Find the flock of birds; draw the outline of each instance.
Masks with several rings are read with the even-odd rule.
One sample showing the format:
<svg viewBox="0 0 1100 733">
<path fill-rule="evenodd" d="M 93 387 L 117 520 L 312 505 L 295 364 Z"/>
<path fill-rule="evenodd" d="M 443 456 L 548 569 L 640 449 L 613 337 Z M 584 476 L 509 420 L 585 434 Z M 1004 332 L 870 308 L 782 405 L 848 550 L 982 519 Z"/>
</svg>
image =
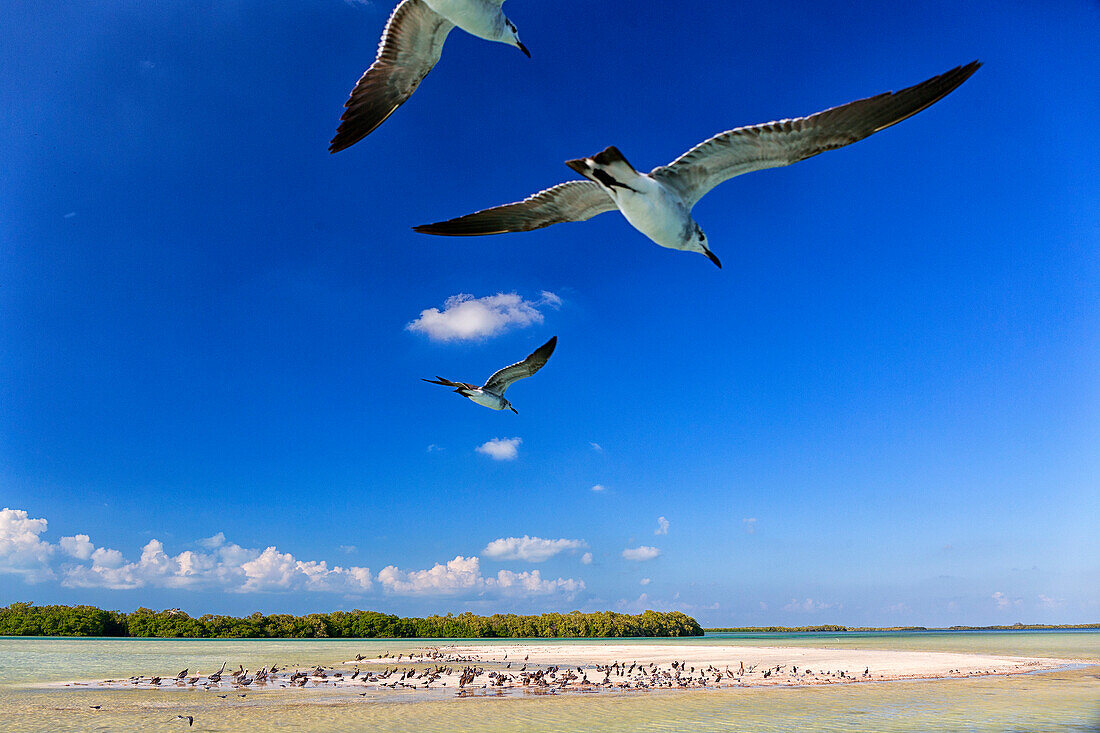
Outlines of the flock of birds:
<svg viewBox="0 0 1100 733">
<path fill-rule="evenodd" d="M 743 173 L 785 166 L 858 141 L 918 113 L 953 91 L 977 70 L 981 63 L 974 61 L 899 91 L 880 94 L 806 116 L 727 130 L 699 144 L 670 163 L 643 173 L 634 168 L 614 145 L 593 156 L 565 161 L 582 179 L 552 185 L 520 201 L 413 228 L 420 233 L 449 236 L 469 236 L 528 231 L 563 222 L 583 221 L 617 208 L 634 228 L 662 247 L 703 254 L 720 269 L 721 262 L 708 246 L 706 235 L 690 213 L 697 202 L 716 185 Z M 389 16 L 374 61 L 353 88 L 329 150 L 333 153 L 346 149 L 370 134 L 408 100 L 440 58 L 447 35 L 457 27 L 477 37 L 514 46 L 530 58 L 514 24 L 502 11 L 503 0 L 402 0 Z M 474 402 L 496 410 L 513 409 L 503 392 L 515 380 L 533 375 L 546 361 L 553 349 L 554 338 L 523 361 L 499 371 L 481 386 L 438 378 L 434 383 L 451 387 Z"/>
</svg>

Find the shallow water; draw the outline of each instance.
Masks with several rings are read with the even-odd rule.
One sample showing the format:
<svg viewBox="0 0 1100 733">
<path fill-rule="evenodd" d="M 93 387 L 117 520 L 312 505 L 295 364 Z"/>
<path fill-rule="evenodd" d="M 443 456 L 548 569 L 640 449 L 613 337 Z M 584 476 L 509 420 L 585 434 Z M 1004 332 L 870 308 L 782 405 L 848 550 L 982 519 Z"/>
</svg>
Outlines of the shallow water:
<svg viewBox="0 0 1100 733">
<path fill-rule="evenodd" d="M 1094 661 L 1082 668 L 1030 675 L 935 681 L 874 683 L 810 688 L 766 688 L 713 691 L 468 698 L 425 701 L 415 693 L 387 692 L 361 697 L 315 689 L 291 693 L 249 691 L 244 699 L 232 692 L 224 699 L 202 689 L 149 691 L 27 688 L 27 683 L 173 672 L 186 667 L 208 674 L 226 660 L 246 666 L 334 664 L 360 653 L 366 656 L 411 649 L 426 644 L 416 640 L 278 640 L 0 639 L 0 731 L 183 730 L 187 724 L 173 719 L 176 714 L 194 715 L 194 730 L 307 731 L 515 731 L 803 731 L 1100 731 L 1100 632 L 1050 632 L 713 635 L 700 639 L 657 640 L 669 644 L 780 646 L 946 651 L 1072 658 Z"/>
</svg>

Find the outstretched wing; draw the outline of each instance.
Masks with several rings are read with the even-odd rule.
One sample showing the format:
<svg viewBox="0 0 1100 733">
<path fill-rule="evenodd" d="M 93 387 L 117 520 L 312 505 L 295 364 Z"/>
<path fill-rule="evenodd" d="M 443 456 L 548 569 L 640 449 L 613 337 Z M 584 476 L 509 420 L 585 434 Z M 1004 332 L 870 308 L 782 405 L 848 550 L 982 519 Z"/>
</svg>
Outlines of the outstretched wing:
<svg viewBox="0 0 1100 733">
<path fill-rule="evenodd" d="M 651 175 L 676 189 L 689 206 L 693 205 L 716 185 L 743 173 L 788 165 L 826 151 L 849 145 L 918 113 L 953 91 L 980 67 L 980 62 L 975 61 L 900 91 L 885 93 L 829 109 L 810 116 L 738 128 L 721 133 L 696 146 L 671 163 L 654 169 Z"/>
<path fill-rule="evenodd" d="M 597 184 L 590 181 L 572 181 L 553 186 L 518 202 L 487 209 L 446 221 L 412 227 L 417 232 L 437 235 L 456 236 L 484 235 L 528 231 L 558 223 L 587 220 L 598 214 L 618 208 L 610 196 Z"/>
<path fill-rule="evenodd" d="M 356 143 L 374 130 L 411 96 L 423 79 L 439 60 L 446 37 L 455 25 L 430 9 L 423 0 L 403 0 L 392 13 L 383 32 L 376 59 L 359 80 L 348 101 L 336 135 L 331 142 L 329 152 L 335 153 Z"/>
<path fill-rule="evenodd" d="M 476 385 L 472 385 L 467 383 L 455 382 L 439 376 L 437 375 L 435 380 L 424 378 L 421 380 L 429 383 L 451 387 L 462 388 L 473 390 L 479 389 Z"/>
<path fill-rule="evenodd" d="M 503 395 L 506 389 L 515 381 L 531 376 L 543 367 L 555 349 L 556 335 L 522 361 L 503 368 L 491 375 L 483 387 L 484 390 Z"/>
</svg>

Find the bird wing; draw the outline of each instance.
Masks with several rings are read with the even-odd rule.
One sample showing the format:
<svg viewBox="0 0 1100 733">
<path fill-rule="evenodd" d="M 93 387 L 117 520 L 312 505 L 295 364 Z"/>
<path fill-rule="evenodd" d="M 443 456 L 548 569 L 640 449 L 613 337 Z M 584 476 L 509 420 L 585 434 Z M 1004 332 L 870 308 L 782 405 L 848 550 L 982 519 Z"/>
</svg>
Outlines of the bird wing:
<svg viewBox="0 0 1100 733">
<path fill-rule="evenodd" d="M 668 165 L 655 168 L 650 175 L 677 190 L 688 205 L 692 206 L 715 186 L 733 177 L 749 172 L 788 165 L 827 151 L 848 145 L 895 124 L 921 111 L 953 91 L 980 67 L 980 62 L 975 61 L 900 91 L 884 93 L 825 110 L 809 116 L 737 128 L 719 134 L 694 147 Z"/>
<path fill-rule="evenodd" d="M 597 184 L 590 181 L 572 181 L 559 184 L 539 192 L 519 202 L 494 207 L 445 221 L 413 227 L 416 232 L 438 235 L 455 236 L 484 235 L 528 231 L 545 227 L 557 223 L 587 220 L 597 215 L 617 208 L 610 196 Z"/>
<path fill-rule="evenodd" d="M 520 379 L 530 377 L 543 367 L 555 349 L 556 343 L 556 335 L 528 356 L 522 361 L 502 368 L 489 377 L 482 389 L 502 395 L 512 383 Z"/>
<path fill-rule="evenodd" d="M 436 13 L 422 0 L 403 0 L 392 13 L 382 34 L 376 59 L 359 80 L 346 103 L 336 135 L 331 142 L 329 152 L 335 153 L 356 143 L 374 130 L 411 96 L 423 79 L 439 60 L 446 37 L 455 25 Z"/>
</svg>

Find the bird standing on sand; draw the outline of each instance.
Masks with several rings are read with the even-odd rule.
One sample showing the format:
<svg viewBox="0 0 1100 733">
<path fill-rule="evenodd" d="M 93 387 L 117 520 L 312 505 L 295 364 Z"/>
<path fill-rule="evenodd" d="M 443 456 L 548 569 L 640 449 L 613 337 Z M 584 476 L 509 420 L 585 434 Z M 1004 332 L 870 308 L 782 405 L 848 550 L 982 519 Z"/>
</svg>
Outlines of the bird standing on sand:
<svg viewBox="0 0 1100 733">
<path fill-rule="evenodd" d="M 589 180 L 558 184 L 520 201 L 437 223 L 414 227 L 415 231 L 435 235 L 466 236 L 528 231 L 563 222 L 582 221 L 618 208 L 632 226 L 662 247 L 705 254 L 718 268 L 722 265 L 707 245 L 706 236 L 690 214 L 695 204 L 716 185 L 743 173 L 784 166 L 851 144 L 920 112 L 958 87 L 978 69 L 981 63 L 975 61 L 900 91 L 885 93 L 819 112 L 810 116 L 732 129 L 706 140 L 667 165 L 640 174 L 613 145 L 592 157 L 566 161 L 566 165 Z"/>
<path fill-rule="evenodd" d="M 392 13 L 383 32 L 376 59 L 359 80 L 349 98 L 336 135 L 331 142 L 329 152 L 334 153 L 353 145 L 373 131 L 409 98 L 440 58 L 447 35 L 456 26 L 469 33 L 484 39 L 514 46 L 530 58 L 530 53 L 519 39 L 516 27 L 502 12 L 503 0 L 403 0 Z"/>
<path fill-rule="evenodd" d="M 455 392 L 461 394 L 476 403 L 494 410 L 510 409 L 517 414 L 519 413 L 503 395 L 511 384 L 520 379 L 530 377 L 543 367 L 555 349 L 556 335 L 520 362 L 502 368 L 489 377 L 483 386 L 479 387 L 471 384 L 456 382 L 437 376 L 436 380 L 422 379 L 427 382 L 456 388 Z"/>
</svg>

